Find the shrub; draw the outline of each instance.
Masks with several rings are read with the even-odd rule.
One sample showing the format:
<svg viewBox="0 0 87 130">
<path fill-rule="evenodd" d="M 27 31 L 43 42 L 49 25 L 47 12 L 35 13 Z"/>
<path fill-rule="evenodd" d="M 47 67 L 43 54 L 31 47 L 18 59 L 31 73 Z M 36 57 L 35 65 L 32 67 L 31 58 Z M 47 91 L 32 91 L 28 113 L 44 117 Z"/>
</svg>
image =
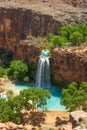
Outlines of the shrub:
<svg viewBox="0 0 87 130">
<path fill-rule="evenodd" d="M 9 71 L 9 76 L 10 76 L 15 79 L 23 80 L 26 75 L 27 77 L 28 73 L 28 67 L 23 61 L 19 60 L 13 60 L 15 61 L 11 61 Z"/>
<path fill-rule="evenodd" d="M 70 40 L 73 46 L 74 45 L 80 45 L 81 42 L 83 42 L 83 34 L 77 31 L 71 34 L 73 35 L 70 36 Z"/>
<path fill-rule="evenodd" d="M 0 67 L 0 77 L 7 77 L 7 69 L 6 69 L 2 67 Z"/>
<path fill-rule="evenodd" d="M 78 109 L 80 109 L 81 105 L 83 108 L 87 105 L 87 93 L 86 95 L 87 91 L 87 82 L 82 82 L 82 85 L 81 83 L 79 87 L 78 84 L 74 82 L 72 82 L 68 87 L 67 89 L 63 89 L 62 92 L 62 99 L 61 97 L 62 101 L 61 99 L 62 105 L 63 103 L 66 107 L 67 108 L 71 111 Z"/>
<path fill-rule="evenodd" d="M 12 90 L 8 90 L 6 93 L 8 99 L 12 99 L 14 95 L 13 91 Z"/>
<path fill-rule="evenodd" d="M 53 43 L 55 47 L 59 46 L 57 47 L 63 47 L 67 41 L 65 37 L 59 36 L 55 36 L 52 40 Z"/>
</svg>

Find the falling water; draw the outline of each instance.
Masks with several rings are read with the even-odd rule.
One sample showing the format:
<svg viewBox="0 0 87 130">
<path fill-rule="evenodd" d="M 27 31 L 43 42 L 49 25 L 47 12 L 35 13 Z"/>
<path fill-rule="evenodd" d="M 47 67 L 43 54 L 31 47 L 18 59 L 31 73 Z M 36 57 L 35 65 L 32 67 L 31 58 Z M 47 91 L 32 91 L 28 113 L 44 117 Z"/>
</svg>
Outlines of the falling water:
<svg viewBox="0 0 87 130">
<path fill-rule="evenodd" d="M 43 49 L 41 56 L 40 55 L 37 68 L 36 81 L 36 87 L 48 88 L 50 85 L 50 64 L 48 55 L 48 51 L 44 51 Z"/>
</svg>

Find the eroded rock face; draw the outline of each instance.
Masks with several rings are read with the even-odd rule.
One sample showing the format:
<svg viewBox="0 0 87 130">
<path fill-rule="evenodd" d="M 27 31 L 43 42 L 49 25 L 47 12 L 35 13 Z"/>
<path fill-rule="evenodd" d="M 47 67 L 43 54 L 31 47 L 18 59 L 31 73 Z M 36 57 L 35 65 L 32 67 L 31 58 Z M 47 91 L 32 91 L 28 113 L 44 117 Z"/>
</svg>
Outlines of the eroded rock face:
<svg viewBox="0 0 87 130">
<path fill-rule="evenodd" d="M 36 12 L 32 10 L 28 9 L 18 8 L 19 9 L 13 8 L 9 9 L 5 8 L 1 8 L 0 11 L 0 33 L 2 38 L 3 36 L 2 42 L 3 40 L 3 39 L 9 41 L 19 41 L 21 39 L 25 39 L 27 35 L 33 34 L 32 35 L 36 36 L 44 34 L 48 32 L 56 32 L 61 25 L 61 22 L 52 18 L 53 17 L 45 14 L 42 14 L 36 11 Z"/>
<path fill-rule="evenodd" d="M 26 61 L 28 62 L 32 62 L 36 63 L 38 56 L 39 58 L 40 52 L 40 46 L 32 45 L 33 44 L 22 43 L 24 42 L 21 40 L 27 39 L 25 38 L 29 35 L 33 35 L 35 36 L 45 34 L 47 32 L 53 32 L 57 31 L 57 30 L 61 25 L 62 24 L 58 21 L 53 19 L 52 16 L 50 16 L 33 11 L 29 9 L 17 8 L 19 9 L 14 8 L 10 9 L 5 8 L 1 8 L 0 11 L 0 47 L 10 51 L 14 53 L 14 57 L 17 59 L 21 59 Z"/>
<path fill-rule="evenodd" d="M 17 43 L 19 44 L 14 44 L 16 45 L 12 48 L 14 48 L 13 53 L 14 51 L 14 58 L 17 59 L 23 60 L 27 62 L 28 63 L 32 63 L 32 62 L 36 64 L 39 56 L 40 56 L 41 52 L 41 48 L 37 46 L 31 44 L 29 45 L 25 43 L 26 44 L 22 43 Z"/>
<path fill-rule="evenodd" d="M 54 78 L 55 80 L 59 80 L 64 79 L 70 81 L 75 81 L 79 83 L 83 81 L 87 81 L 87 47 L 83 48 L 78 48 L 78 47 L 76 48 L 72 47 L 70 48 L 57 48 L 53 50 L 52 55 L 52 67 Z"/>
</svg>

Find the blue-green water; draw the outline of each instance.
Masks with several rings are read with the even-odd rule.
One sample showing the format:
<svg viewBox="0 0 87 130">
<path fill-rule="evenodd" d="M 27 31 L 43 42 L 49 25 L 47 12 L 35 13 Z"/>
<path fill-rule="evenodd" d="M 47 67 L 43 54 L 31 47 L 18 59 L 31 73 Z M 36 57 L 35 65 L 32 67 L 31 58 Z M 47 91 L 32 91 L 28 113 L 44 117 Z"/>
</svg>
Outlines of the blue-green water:
<svg viewBox="0 0 87 130">
<path fill-rule="evenodd" d="M 47 110 L 56 111 L 61 111 L 65 110 L 65 106 L 61 105 L 60 100 L 62 94 L 60 89 L 56 87 L 52 86 L 47 90 L 49 90 L 51 94 L 51 98 L 49 99 L 47 99 L 47 106 L 46 104 L 44 108 Z M 34 87 L 34 84 L 26 84 L 21 82 L 18 82 L 14 83 L 17 90 L 21 90 L 26 89 L 30 87 Z M 38 108 L 41 109 L 43 108 Z"/>
</svg>

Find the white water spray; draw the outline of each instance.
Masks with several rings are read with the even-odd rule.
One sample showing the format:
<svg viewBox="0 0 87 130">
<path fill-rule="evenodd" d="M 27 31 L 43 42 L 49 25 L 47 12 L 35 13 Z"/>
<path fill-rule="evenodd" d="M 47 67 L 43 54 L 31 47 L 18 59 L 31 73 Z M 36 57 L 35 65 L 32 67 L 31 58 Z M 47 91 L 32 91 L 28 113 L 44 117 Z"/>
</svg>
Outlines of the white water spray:
<svg viewBox="0 0 87 130">
<path fill-rule="evenodd" d="M 37 88 L 38 87 L 46 88 L 50 87 L 50 64 L 48 54 L 50 52 L 46 51 L 43 50 L 39 59 L 37 69 L 36 79 L 36 83 L 35 83 Z"/>
</svg>

